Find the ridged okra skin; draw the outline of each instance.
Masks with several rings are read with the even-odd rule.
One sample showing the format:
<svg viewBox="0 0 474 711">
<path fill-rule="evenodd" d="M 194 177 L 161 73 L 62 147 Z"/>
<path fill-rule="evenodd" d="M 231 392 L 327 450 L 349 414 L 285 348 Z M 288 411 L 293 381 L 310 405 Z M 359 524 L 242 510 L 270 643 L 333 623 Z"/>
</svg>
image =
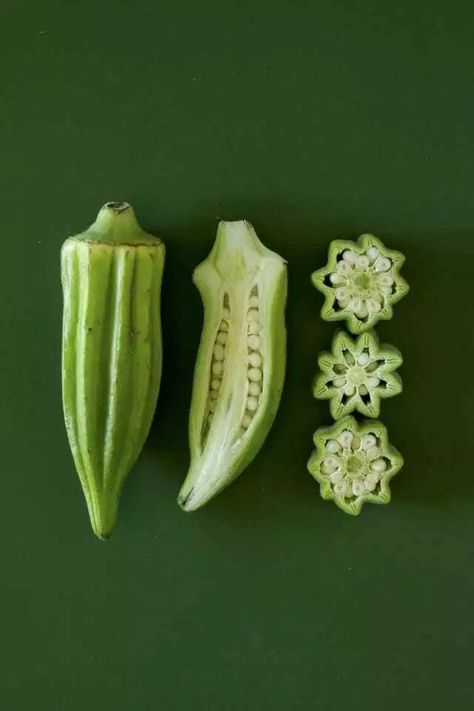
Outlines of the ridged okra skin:
<svg viewBox="0 0 474 711">
<path fill-rule="evenodd" d="M 61 274 L 64 300 L 62 362 L 63 407 L 68 438 L 87 504 L 93 530 L 100 539 L 109 537 L 115 525 L 121 488 L 126 477 L 141 450 L 151 425 L 160 386 L 162 359 L 160 296 L 165 250 L 161 240 L 143 231 L 136 220 L 132 207 L 126 203 L 106 203 L 89 229 L 66 240 L 61 251 Z"/>
<path fill-rule="evenodd" d="M 178 497 L 179 503 L 186 512 L 198 509 L 232 482 L 253 459 L 263 444 L 277 412 L 285 377 L 286 351 L 285 311 L 287 288 L 287 273 L 285 260 L 264 246 L 249 223 L 245 221 L 227 222 L 222 221 L 218 227 L 215 243 L 207 259 L 198 266 L 194 273 L 194 282 L 201 294 L 204 310 L 204 324 L 195 369 L 189 428 L 191 459 L 189 472 Z"/>
</svg>

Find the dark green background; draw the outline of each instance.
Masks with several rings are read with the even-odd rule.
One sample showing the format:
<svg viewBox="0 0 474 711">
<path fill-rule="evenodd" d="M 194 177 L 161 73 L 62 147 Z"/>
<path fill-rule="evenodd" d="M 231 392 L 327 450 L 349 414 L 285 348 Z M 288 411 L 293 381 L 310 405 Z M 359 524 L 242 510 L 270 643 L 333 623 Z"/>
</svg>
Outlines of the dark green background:
<svg viewBox="0 0 474 711">
<path fill-rule="evenodd" d="M 473 319 L 474 10 L 471 3 L 409 0 L 239 1 L 11 0 L 0 12 L 1 391 L 1 706 L 9 710 L 255 711 L 473 709 L 472 660 L 474 650 Z M 59 376 L 61 312 L 58 253 L 63 238 L 87 226 L 104 200 L 132 201 L 144 226 L 164 237 L 168 250 L 163 297 L 165 365 L 157 417 L 145 449 L 124 490 L 118 528 L 110 543 L 98 542 L 91 533 L 62 423 Z M 187 420 L 194 359 L 201 326 L 201 303 L 191 281 L 192 268 L 209 252 L 218 218 L 249 218 L 264 242 L 289 260 L 288 373 L 280 412 L 264 449 L 238 482 L 199 513 L 184 515 L 174 502 L 188 465 Z M 387 507 L 366 507 L 356 520 L 322 499 L 306 468 L 314 428 L 329 421 L 327 405 L 313 400 L 310 390 L 318 352 L 329 345 L 333 327 L 318 318 L 322 299 L 308 281 L 311 270 L 323 264 L 331 237 L 353 237 L 370 230 L 407 254 L 405 274 L 413 290 L 378 333 L 404 352 L 404 395 L 384 403 L 382 414 L 392 441 L 405 454 L 406 466 L 393 482 L 393 503 Z"/>
</svg>

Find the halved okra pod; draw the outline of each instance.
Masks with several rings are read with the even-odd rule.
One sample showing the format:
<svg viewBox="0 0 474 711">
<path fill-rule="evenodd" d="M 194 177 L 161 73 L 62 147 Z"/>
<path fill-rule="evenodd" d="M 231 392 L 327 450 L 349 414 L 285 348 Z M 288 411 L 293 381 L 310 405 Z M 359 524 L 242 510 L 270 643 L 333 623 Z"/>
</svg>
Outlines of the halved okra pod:
<svg viewBox="0 0 474 711">
<path fill-rule="evenodd" d="M 249 223 L 245 221 L 223 222 L 219 224 L 215 242 L 209 257 L 195 269 L 194 281 L 202 297 L 204 308 L 204 325 L 195 370 L 189 429 L 191 460 L 189 472 L 177 499 L 185 511 L 198 509 L 234 480 L 254 458 L 266 438 L 278 408 L 285 375 L 286 349 L 285 311 L 287 287 L 286 263 L 281 257 L 264 246 Z"/>
<path fill-rule="evenodd" d="M 141 230 L 130 204 L 110 202 L 101 207 L 95 222 L 84 232 L 66 240 L 61 251 L 61 266 L 64 301 L 62 366 L 63 404 L 67 434 L 88 507 L 92 528 L 99 538 L 108 538 L 114 528 L 122 484 L 141 450 L 151 425 L 160 385 L 162 360 L 160 296 L 165 250 L 161 240 Z"/>
</svg>

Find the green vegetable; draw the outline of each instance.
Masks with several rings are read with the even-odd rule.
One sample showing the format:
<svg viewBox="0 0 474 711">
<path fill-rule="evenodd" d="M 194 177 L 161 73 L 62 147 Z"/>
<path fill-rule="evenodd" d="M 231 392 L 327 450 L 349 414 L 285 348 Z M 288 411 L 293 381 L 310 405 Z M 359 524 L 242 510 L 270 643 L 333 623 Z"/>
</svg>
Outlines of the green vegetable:
<svg viewBox="0 0 474 711">
<path fill-rule="evenodd" d="M 320 485 L 320 492 L 323 499 L 333 500 L 347 514 L 358 515 L 364 502 L 383 504 L 389 503 L 391 497 L 389 485 L 389 480 L 403 467 L 403 457 L 388 441 L 386 428 L 379 421 L 369 420 L 359 423 L 351 415 L 328 427 L 320 428 L 314 433 L 314 443 L 316 447 L 308 463 L 308 470 Z"/>
<path fill-rule="evenodd" d="M 360 236 L 357 243 L 351 241 L 335 240 L 330 243 L 327 265 L 312 274 L 312 280 L 315 287 L 325 295 L 325 301 L 320 314 L 323 319 L 329 321 L 346 320 L 348 329 L 355 334 L 361 333 L 370 329 L 380 320 L 392 319 L 393 305 L 407 293 L 410 287 L 398 272 L 406 259 L 402 253 L 387 249 L 380 240 L 370 234 Z"/>
<path fill-rule="evenodd" d="M 178 502 L 188 512 L 202 506 L 236 478 L 257 454 L 265 439 L 277 412 L 285 375 L 286 337 L 284 314 L 287 289 L 287 277 L 285 261 L 261 243 L 251 225 L 244 221 L 219 223 L 215 243 L 209 257 L 195 269 L 194 281 L 202 297 L 204 308 L 204 325 L 195 370 L 189 429 L 191 460 L 189 472 L 180 492 Z"/>
<path fill-rule="evenodd" d="M 316 399 L 326 399 L 330 401 L 330 411 L 333 418 L 337 420 L 355 410 L 366 416 L 379 417 L 381 399 L 391 397 L 402 391 L 402 383 L 398 374 L 394 372 L 402 363 L 402 357 L 399 351 L 391 345 L 380 345 L 375 332 L 366 332 L 354 340 L 341 330 L 334 335 L 331 353 L 323 352 L 318 359 L 320 371 L 315 380 L 313 392 Z"/>
<path fill-rule="evenodd" d="M 93 530 L 100 539 L 109 537 L 115 525 L 121 488 L 146 439 L 155 409 L 160 383 L 162 359 L 160 308 L 160 293 L 165 251 L 162 241 L 143 231 L 137 221 L 131 205 L 111 202 L 102 207 L 95 222 L 84 232 L 66 240 L 61 251 L 62 282 L 64 299 L 62 373 L 64 415 L 69 442 L 86 500 Z"/>
</svg>

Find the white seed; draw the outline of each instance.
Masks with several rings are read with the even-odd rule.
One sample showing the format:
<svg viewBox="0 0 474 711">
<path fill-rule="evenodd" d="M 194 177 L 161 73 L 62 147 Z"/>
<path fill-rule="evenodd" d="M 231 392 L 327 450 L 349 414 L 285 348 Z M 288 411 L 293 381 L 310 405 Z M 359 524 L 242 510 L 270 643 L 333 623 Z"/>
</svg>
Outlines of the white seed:
<svg viewBox="0 0 474 711">
<path fill-rule="evenodd" d="M 351 445 L 352 450 L 355 451 L 359 449 L 361 442 L 360 438 L 358 436 L 354 435 Z"/>
<path fill-rule="evenodd" d="M 372 434 L 367 434 L 362 437 L 361 445 L 364 450 L 367 450 L 376 445 L 376 439 L 374 435 Z"/>
<path fill-rule="evenodd" d="M 341 444 L 343 448 L 349 449 L 351 446 L 353 435 L 349 430 L 345 430 L 339 435 L 338 440 L 340 444 Z"/>
<path fill-rule="evenodd" d="M 343 475 L 340 471 L 335 471 L 329 475 L 329 480 L 330 480 L 332 484 L 339 484 L 343 483 L 344 480 Z"/>
<path fill-rule="evenodd" d="M 217 361 L 223 361 L 224 359 L 225 350 L 223 346 L 221 344 L 217 343 L 214 347 L 213 356 L 214 354 L 214 359 Z"/>
<path fill-rule="evenodd" d="M 345 309 L 349 307 L 350 303 L 351 300 L 349 296 L 348 296 L 344 298 L 339 298 L 337 299 L 339 307 L 342 309 Z"/>
<path fill-rule="evenodd" d="M 258 406 L 258 401 L 256 397 L 250 396 L 247 399 L 247 405 L 246 403 L 247 410 L 251 412 L 255 412 L 257 410 Z"/>
<path fill-rule="evenodd" d="M 335 484 L 334 487 L 334 492 L 342 496 L 345 496 L 346 488 L 346 484 L 343 482 Z"/>
<path fill-rule="evenodd" d="M 357 262 L 357 266 L 360 268 L 365 269 L 369 266 L 370 262 L 368 257 L 365 255 L 361 255 L 360 257 L 359 255 Z"/>
<path fill-rule="evenodd" d="M 341 451 L 341 446 L 337 440 L 333 439 L 326 441 L 325 447 L 328 452 L 333 453 L 337 453 Z"/>
<path fill-rule="evenodd" d="M 374 471 L 370 471 L 367 475 L 365 479 L 366 485 L 369 486 L 373 486 L 374 489 L 380 479 L 380 474 Z"/>
<path fill-rule="evenodd" d="M 380 256 L 375 260 L 374 264 L 374 268 L 376 272 L 386 272 L 391 268 L 392 264 L 391 260 L 385 257 L 381 256 Z"/>
<path fill-rule="evenodd" d="M 222 345 L 225 345 L 227 341 L 228 337 L 228 336 L 227 332 L 222 331 L 218 331 L 216 339 L 216 342 Z"/>
<path fill-rule="evenodd" d="M 338 301 L 343 301 L 348 300 L 350 299 L 350 295 L 348 289 L 345 287 L 340 287 L 335 290 L 335 296 Z"/>
<path fill-rule="evenodd" d="M 262 380 L 262 373 L 261 369 L 257 368 L 250 368 L 248 371 L 248 377 L 249 381 L 254 382 L 258 382 Z"/>
<path fill-rule="evenodd" d="M 380 380 L 378 377 L 374 376 L 371 376 L 367 378 L 367 382 L 370 387 L 378 387 L 379 383 L 380 385 Z"/>
<path fill-rule="evenodd" d="M 355 389 L 354 385 L 350 382 L 349 382 L 345 385 L 344 390 L 344 394 L 349 397 L 350 397 L 354 394 L 355 390 Z"/>
<path fill-rule="evenodd" d="M 220 325 L 219 326 L 219 331 L 228 331 L 229 326 L 227 321 L 221 321 Z"/>
<path fill-rule="evenodd" d="M 247 321 L 250 322 L 258 322 L 259 318 L 258 310 L 254 309 L 250 309 L 247 313 Z"/>
<path fill-rule="evenodd" d="M 324 459 L 322 465 L 322 469 L 323 473 L 327 474 L 331 474 L 336 471 L 340 468 L 340 462 L 338 458 L 330 455 Z"/>
<path fill-rule="evenodd" d="M 250 415 L 246 413 L 244 416 L 243 415 L 241 426 L 242 424 L 242 428 L 247 429 L 251 423 L 252 419 L 251 415 Z"/>
<path fill-rule="evenodd" d="M 380 473 L 384 471 L 387 467 L 386 461 L 384 459 L 380 458 L 372 462 L 370 465 L 371 470 L 375 472 Z"/>
<path fill-rule="evenodd" d="M 379 250 L 375 247 L 370 247 L 367 251 L 367 255 L 369 259 L 372 262 L 376 260 L 379 255 Z"/>
<path fill-rule="evenodd" d="M 260 329 L 260 324 L 257 322 L 252 322 L 248 324 L 248 326 L 247 331 L 249 335 L 255 335 L 259 333 Z"/>
<path fill-rule="evenodd" d="M 342 255 L 343 260 L 350 265 L 354 265 L 356 264 L 358 260 L 358 256 L 354 251 L 350 250 L 345 250 Z"/>
<path fill-rule="evenodd" d="M 218 376 L 222 375 L 223 371 L 223 363 L 220 361 L 214 361 L 211 368 L 212 372 L 213 375 Z"/>
<path fill-rule="evenodd" d="M 262 358 L 260 354 L 256 352 L 253 352 L 248 355 L 248 362 L 251 366 L 256 367 L 260 367 L 262 363 Z"/>
<path fill-rule="evenodd" d="M 227 322 L 230 318 L 230 312 L 228 308 L 224 308 L 222 312 L 222 319 L 227 320 Z"/>
<path fill-rule="evenodd" d="M 217 403 L 216 400 L 210 400 L 208 403 L 208 408 L 211 413 L 215 412 L 216 407 Z"/>
<path fill-rule="evenodd" d="M 373 446 L 366 450 L 366 456 L 369 462 L 377 459 L 380 455 L 380 451 L 378 447 L 374 446 Z"/>
<path fill-rule="evenodd" d="M 362 366 L 366 366 L 370 359 L 370 358 L 368 353 L 366 352 L 361 352 L 357 357 L 357 363 Z"/>
<path fill-rule="evenodd" d="M 260 337 L 257 335 L 250 335 L 247 337 L 247 341 L 248 347 L 254 350 L 258 350 L 260 347 Z"/>
<path fill-rule="evenodd" d="M 368 315 L 368 311 L 366 303 L 364 299 L 360 299 L 360 305 L 358 308 L 354 309 L 354 311 L 359 318 L 364 318 Z"/>
<path fill-rule="evenodd" d="M 358 496 L 362 495 L 366 492 L 366 488 L 364 483 L 359 481 L 354 481 L 352 484 L 352 489 L 354 496 Z"/>
<path fill-rule="evenodd" d="M 343 376 L 336 376 L 332 381 L 333 386 L 337 388 L 340 388 L 346 385 L 346 378 Z"/>
<path fill-rule="evenodd" d="M 216 400 L 218 397 L 218 391 L 216 390 L 211 390 L 209 394 L 209 398 L 212 400 Z"/>
<path fill-rule="evenodd" d="M 343 491 L 343 496 L 347 498 L 352 496 L 352 487 L 351 483 L 346 481 L 345 484 Z"/>
<path fill-rule="evenodd" d="M 256 295 L 252 295 L 249 300 L 249 307 L 256 308 L 258 308 L 259 304 L 259 300 L 257 296 Z"/>
<path fill-rule="evenodd" d="M 386 286 L 390 287 L 394 284 L 394 280 L 390 274 L 386 273 L 378 274 L 377 283 L 380 286 Z"/>
<path fill-rule="evenodd" d="M 358 391 L 360 396 L 365 396 L 368 394 L 368 390 L 366 386 L 363 384 L 359 386 L 359 390 Z"/>
<path fill-rule="evenodd" d="M 348 275 L 352 273 L 352 267 L 349 263 L 342 259 L 336 263 L 336 270 L 337 272 L 347 276 Z"/>
<path fill-rule="evenodd" d="M 261 392 L 261 384 L 257 382 L 250 382 L 248 385 L 248 391 L 249 395 L 251 395 L 255 397 L 259 396 Z"/>
<path fill-rule="evenodd" d="M 330 274 L 329 279 L 332 284 L 336 286 L 341 285 L 345 283 L 345 279 L 344 275 L 336 272 L 334 272 Z"/>
<path fill-rule="evenodd" d="M 392 287 L 387 285 L 379 285 L 378 288 L 379 292 L 385 296 L 390 296 L 392 293 Z"/>
<path fill-rule="evenodd" d="M 212 380 L 211 381 L 210 386 L 212 390 L 219 390 L 221 384 L 221 380 L 216 378 Z"/>
<path fill-rule="evenodd" d="M 366 300 L 366 304 L 369 315 L 370 314 L 378 313 L 381 309 L 381 302 L 374 298 L 370 298 Z"/>
<path fill-rule="evenodd" d="M 374 480 L 369 480 L 369 476 L 367 476 L 365 480 L 365 487 L 368 492 L 371 492 L 376 488 L 377 482 L 373 481 Z"/>
<path fill-rule="evenodd" d="M 358 298 L 353 298 L 350 305 L 352 311 L 356 313 L 363 308 L 364 305 L 362 299 Z"/>
</svg>

